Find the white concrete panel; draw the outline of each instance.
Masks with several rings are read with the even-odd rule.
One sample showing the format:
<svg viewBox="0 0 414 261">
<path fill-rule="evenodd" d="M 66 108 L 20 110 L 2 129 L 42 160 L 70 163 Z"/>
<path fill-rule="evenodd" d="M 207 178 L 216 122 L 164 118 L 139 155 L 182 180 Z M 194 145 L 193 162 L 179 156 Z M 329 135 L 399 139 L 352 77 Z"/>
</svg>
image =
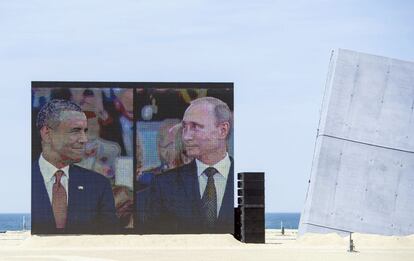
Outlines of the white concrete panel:
<svg viewBox="0 0 414 261">
<path fill-rule="evenodd" d="M 403 150 L 414 151 L 414 121 L 413 117 L 414 101 L 414 63 L 365 54 L 344 50 L 340 50 L 332 56 L 331 68 L 332 74 L 328 80 L 327 91 L 322 110 L 321 124 L 319 130 L 322 135 L 331 135 L 339 137 Z"/>
<path fill-rule="evenodd" d="M 414 122 L 413 116 L 414 96 L 414 64 L 402 61 L 344 50 L 340 50 L 332 56 L 327 81 L 309 186 L 304 209 L 300 221 L 299 233 L 345 231 L 391 235 L 404 235 L 414 233 Z"/>
</svg>

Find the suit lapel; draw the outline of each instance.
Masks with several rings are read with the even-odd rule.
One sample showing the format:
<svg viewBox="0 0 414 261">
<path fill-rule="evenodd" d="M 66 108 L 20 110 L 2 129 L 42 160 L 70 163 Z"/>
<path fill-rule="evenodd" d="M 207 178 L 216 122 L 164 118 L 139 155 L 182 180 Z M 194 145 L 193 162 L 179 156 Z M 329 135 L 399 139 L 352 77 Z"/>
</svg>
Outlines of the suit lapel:
<svg viewBox="0 0 414 261">
<path fill-rule="evenodd" d="M 45 185 L 44 180 L 39 167 L 38 161 L 35 161 L 32 166 L 32 224 L 37 224 L 34 226 L 40 226 L 44 227 L 45 225 L 49 229 L 55 229 L 55 224 L 52 207 L 50 201 Z M 49 231 L 37 231 L 40 233 L 44 233 Z M 35 227 L 33 230 L 37 230 Z"/>
<path fill-rule="evenodd" d="M 230 158 L 231 162 L 231 165 L 227 179 L 225 191 L 222 202 L 218 218 L 218 222 L 221 222 L 227 219 L 233 215 L 234 211 L 234 167 L 233 160 L 234 159 Z"/>
<path fill-rule="evenodd" d="M 189 200 L 193 201 L 192 202 L 191 206 L 193 207 L 193 211 L 191 211 L 195 214 L 200 214 L 201 205 L 201 201 L 200 190 L 198 181 L 197 168 L 195 160 L 192 161 L 192 162 L 187 165 L 180 171 L 179 176 L 182 177 L 182 182 L 185 183 L 181 186 L 178 187 L 180 188 L 184 188 L 185 190 L 185 201 Z"/>
<path fill-rule="evenodd" d="M 69 181 L 68 202 L 68 208 L 67 225 L 71 225 L 73 223 L 77 223 L 73 221 L 75 221 L 77 212 L 76 209 L 80 204 L 82 200 L 86 200 L 83 194 L 83 190 L 80 190 L 79 187 L 83 187 L 83 183 L 81 177 L 82 173 L 80 173 L 76 167 L 77 166 L 71 165 L 69 169 Z"/>
</svg>

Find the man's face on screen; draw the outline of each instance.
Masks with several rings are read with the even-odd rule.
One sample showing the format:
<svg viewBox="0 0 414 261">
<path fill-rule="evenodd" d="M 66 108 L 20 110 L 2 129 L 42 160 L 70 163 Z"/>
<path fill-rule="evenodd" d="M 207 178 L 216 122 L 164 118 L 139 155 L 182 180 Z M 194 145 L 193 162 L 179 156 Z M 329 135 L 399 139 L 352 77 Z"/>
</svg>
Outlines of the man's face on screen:
<svg viewBox="0 0 414 261">
<path fill-rule="evenodd" d="M 183 131 L 182 136 L 187 156 L 196 158 L 202 161 L 202 157 L 207 157 L 212 154 L 217 153 L 217 149 L 219 146 L 219 128 L 217 125 L 213 105 L 206 103 L 199 103 L 191 106 L 187 109 L 184 115 L 182 123 Z"/>
<path fill-rule="evenodd" d="M 83 112 L 73 111 L 63 111 L 60 115 L 60 122 L 57 127 L 49 130 L 48 140 L 50 151 L 50 156 L 52 156 L 54 162 L 63 162 L 68 164 L 81 161 L 84 154 L 84 147 L 87 141 L 87 120 L 85 115 Z"/>
<path fill-rule="evenodd" d="M 174 165 L 174 163 L 176 156 L 176 151 L 175 136 L 177 132 L 178 131 L 173 128 L 174 124 L 168 124 L 163 126 L 162 126 L 159 131 L 161 135 L 160 136 L 158 143 L 158 150 L 160 161 L 165 164 L 172 165 Z"/>
</svg>

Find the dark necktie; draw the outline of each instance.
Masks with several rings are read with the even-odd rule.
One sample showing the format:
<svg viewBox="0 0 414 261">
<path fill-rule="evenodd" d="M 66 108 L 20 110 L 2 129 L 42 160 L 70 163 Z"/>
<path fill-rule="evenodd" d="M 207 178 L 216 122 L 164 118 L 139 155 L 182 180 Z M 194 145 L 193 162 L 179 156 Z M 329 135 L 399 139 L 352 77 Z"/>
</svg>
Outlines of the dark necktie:
<svg viewBox="0 0 414 261">
<path fill-rule="evenodd" d="M 218 171 L 214 168 L 212 167 L 208 167 L 203 173 L 208 177 L 207 184 L 202 197 L 202 206 L 204 214 L 205 214 L 206 222 L 207 227 L 211 228 L 215 225 L 217 218 L 217 196 L 216 189 L 214 181 L 214 176 L 217 172 Z"/>
<path fill-rule="evenodd" d="M 52 201 L 52 205 L 56 226 L 57 229 L 64 229 L 66 224 L 67 214 L 67 196 L 65 188 L 61 185 L 61 178 L 63 174 L 64 176 L 64 172 L 60 170 L 58 170 L 55 174 L 55 182 L 53 185 Z"/>
</svg>

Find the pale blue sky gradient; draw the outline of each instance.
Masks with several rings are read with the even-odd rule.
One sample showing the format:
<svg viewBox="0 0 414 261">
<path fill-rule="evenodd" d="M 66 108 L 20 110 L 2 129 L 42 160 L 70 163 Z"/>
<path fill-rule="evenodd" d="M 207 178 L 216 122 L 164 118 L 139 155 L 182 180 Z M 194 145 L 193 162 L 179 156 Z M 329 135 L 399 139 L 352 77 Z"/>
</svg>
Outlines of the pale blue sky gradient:
<svg viewBox="0 0 414 261">
<path fill-rule="evenodd" d="M 152 0 L 148 1 L 48 1 L 0 0 L 0 84 L 2 92 L 0 100 L 1 125 L 0 132 L 2 143 L 1 151 L 0 212 L 30 212 L 30 192 L 31 122 L 30 93 L 31 81 L 186 81 L 215 82 L 235 82 L 235 148 L 236 172 L 266 171 L 266 212 L 301 212 L 304 203 L 311 166 L 317 126 L 331 49 L 342 48 L 407 60 L 414 61 L 414 1 L 246 1 L 242 0 L 220 1 L 175 0 L 167 1 Z"/>
</svg>

